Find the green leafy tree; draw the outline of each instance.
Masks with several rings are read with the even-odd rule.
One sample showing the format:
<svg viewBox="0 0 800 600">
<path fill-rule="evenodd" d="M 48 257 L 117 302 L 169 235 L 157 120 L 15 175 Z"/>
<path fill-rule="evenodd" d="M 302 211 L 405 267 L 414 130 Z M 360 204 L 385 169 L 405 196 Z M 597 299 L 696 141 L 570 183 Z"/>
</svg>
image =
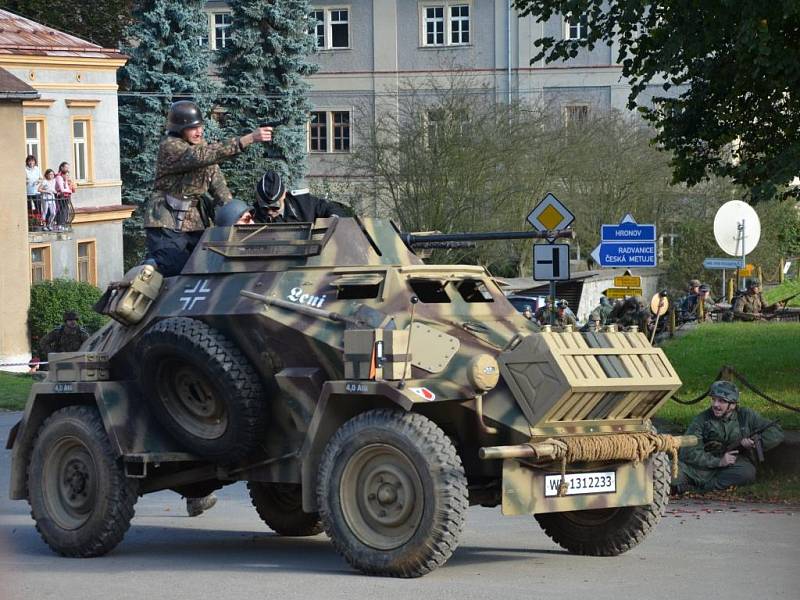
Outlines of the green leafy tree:
<svg viewBox="0 0 800 600">
<path fill-rule="evenodd" d="M 631 85 L 629 108 L 637 108 L 659 129 L 655 139 L 662 148 L 672 154 L 673 178 L 692 186 L 714 174 L 728 177 L 749 190 L 754 203 L 777 195 L 800 197 L 800 186 L 790 186 L 800 163 L 800 78 L 800 4 L 795 0 L 724 0 L 643 2 L 639 0 L 514 0 L 514 5 L 524 15 L 530 14 L 543 21 L 555 15 L 588 15 L 588 33 L 583 40 L 543 38 L 534 43 L 541 50 L 532 62 L 544 57 L 547 61 L 564 60 L 576 56 L 580 47 L 591 49 L 597 44 L 619 42 L 618 62 Z M 689 86 L 675 95 L 656 95 L 649 106 L 646 92 L 651 85 L 659 85 L 666 91 L 675 86 Z"/>
<path fill-rule="evenodd" d="M 234 136 L 269 123 L 278 123 L 273 144 L 250 148 L 232 163 L 227 164 L 224 170 L 233 194 L 248 198 L 253 194 L 254 179 L 270 166 L 284 170 L 295 183 L 305 175 L 305 126 L 310 108 L 307 98 L 308 85 L 302 78 L 315 73 L 316 67 L 308 58 L 314 51 L 314 40 L 309 31 L 309 5 L 307 0 L 230 0 L 228 4 L 232 11 L 232 34 L 225 47 L 219 51 L 217 61 L 224 88 L 221 104 L 226 113 L 224 119 L 226 131 Z M 285 164 L 277 158 L 286 158 Z"/>
<path fill-rule="evenodd" d="M 96 0 L 0 0 L 0 8 L 7 10 L 63 32 L 71 34 L 107 48 L 116 48 L 122 37 L 122 32 L 130 21 L 131 8 L 135 0 L 104 0 L 100 3 Z"/>
<path fill-rule="evenodd" d="M 119 72 L 121 90 L 119 100 L 121 162 L 124 202 L 138 206 L 134 218 L 126 221 L 126 261 L 129 265 L 136 262 L 143 248 L 142 209 L 152 189 L 158 145 L 165 130 L 165 119 L 171 102 L 181 99 L 194 99 L 206 115 L 210 116 L 217 88 L 209 76 L 209 53 L 206 46 L 200 45 L 199 40 L 208 34 L 206 16 L 201 10 L 205 2 L 198 0 L 137 0 L 133 22 L 125 33 L 125 44 L 120 47 L 130 57 L 129 62 Z M 213 129 L 214 121 L 208 118 L 205 123 Z"/>
<path fill-rule="evenodd" d="M 100 299 L 102 292 L 97 288 L 87 283 L 64 279 L 56 279 L 37 283 L 31 286 L 31 301 L 28 313 L 28 325 L 33 347 L 38 347 L 38 341 L 52 329 L 62 323 L 64 311 L 75 310 L 80 317 L 80 322 L 90 333 L 96 331 L 109 319 L 95 312 L 92 307 Z"/>
</svg>

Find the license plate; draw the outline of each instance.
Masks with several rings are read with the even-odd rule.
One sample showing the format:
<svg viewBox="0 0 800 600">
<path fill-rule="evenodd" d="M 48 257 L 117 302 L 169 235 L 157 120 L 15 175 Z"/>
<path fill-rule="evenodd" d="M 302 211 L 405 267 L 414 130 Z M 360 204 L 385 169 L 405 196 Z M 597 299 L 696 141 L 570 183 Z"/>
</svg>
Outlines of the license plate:
<svg viewBox="0 0 800 600">
<path fill-rule="evenodd" d="M 607 493 L 612 493 L 616 491 L 616 472 L 613 471 L 609 472 L 575 473 L 566 473 L 565 480 L 567 484 L 566 496 L 586 494 Z M 558 495 L 558 491 L 561 480 L 561 474 L 545 475 L 545 497 L 554 497 Z"/>
</svg>

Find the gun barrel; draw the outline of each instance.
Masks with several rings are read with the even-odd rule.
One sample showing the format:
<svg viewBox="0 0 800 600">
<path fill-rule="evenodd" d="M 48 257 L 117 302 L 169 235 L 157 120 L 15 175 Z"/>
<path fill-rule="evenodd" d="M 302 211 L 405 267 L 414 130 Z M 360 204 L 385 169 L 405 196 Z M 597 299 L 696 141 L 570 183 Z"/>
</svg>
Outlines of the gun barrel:
<svg viewBox="0 0 800 600">
<path fill-rule="evenodd" d="M 410 247 L 416 245 L 434 242 L 457 242 L 532 239 L 574 239 L 574 233 L 571 229 L 562 231 L 547 231 L 543 232 L 533 231 L 478 232 L 453 233 L 445 234 L 432 234 L 417 232 L 405 232 L 400 234 L 405 244 Z"/>
</svg>

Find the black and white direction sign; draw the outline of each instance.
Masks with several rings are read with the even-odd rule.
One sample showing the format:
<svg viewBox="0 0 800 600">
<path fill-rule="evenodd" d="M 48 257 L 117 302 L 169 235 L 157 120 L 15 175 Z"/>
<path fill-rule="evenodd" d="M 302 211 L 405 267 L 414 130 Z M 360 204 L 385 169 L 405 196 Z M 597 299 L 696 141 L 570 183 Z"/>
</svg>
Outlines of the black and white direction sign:
<svg viewBox="0 0 800 600">
<path fill-rule="evenodd" d="M 535 281 L 560 280 L 570 280 L 569 257 L 569 244 L 535 244 L 533 247 L 533 277 Z"/>
</svg>

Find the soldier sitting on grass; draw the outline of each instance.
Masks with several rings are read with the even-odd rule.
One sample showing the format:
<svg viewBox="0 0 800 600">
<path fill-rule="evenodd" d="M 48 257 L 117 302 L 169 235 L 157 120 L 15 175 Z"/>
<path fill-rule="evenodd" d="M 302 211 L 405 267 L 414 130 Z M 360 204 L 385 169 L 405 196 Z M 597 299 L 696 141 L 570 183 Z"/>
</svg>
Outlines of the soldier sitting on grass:
<svg viewBox="0 0 800 600">
<path fill-rule="evenodd" d="M 681 447 L 679 455 L 679 475 L 672 483 L 672 492 L 680 494 L 692 490 L 703 492 L 726 489 L 730 487 L 750 484 L 755 481 L 758 463 L 757 450 L 766 451 L 780 444 L 783 439 L 783 432 L 778 424 L 765 419 L 752 409 L 739 407 L 739 392 L 736 386 L 728 381 L 721 380 L 713 383 L 710 389 L 711 406 L 696 417 L 687 428 L 686 435 L 698 436 L 698 444 L 692 447 Z"/>
</svg>

